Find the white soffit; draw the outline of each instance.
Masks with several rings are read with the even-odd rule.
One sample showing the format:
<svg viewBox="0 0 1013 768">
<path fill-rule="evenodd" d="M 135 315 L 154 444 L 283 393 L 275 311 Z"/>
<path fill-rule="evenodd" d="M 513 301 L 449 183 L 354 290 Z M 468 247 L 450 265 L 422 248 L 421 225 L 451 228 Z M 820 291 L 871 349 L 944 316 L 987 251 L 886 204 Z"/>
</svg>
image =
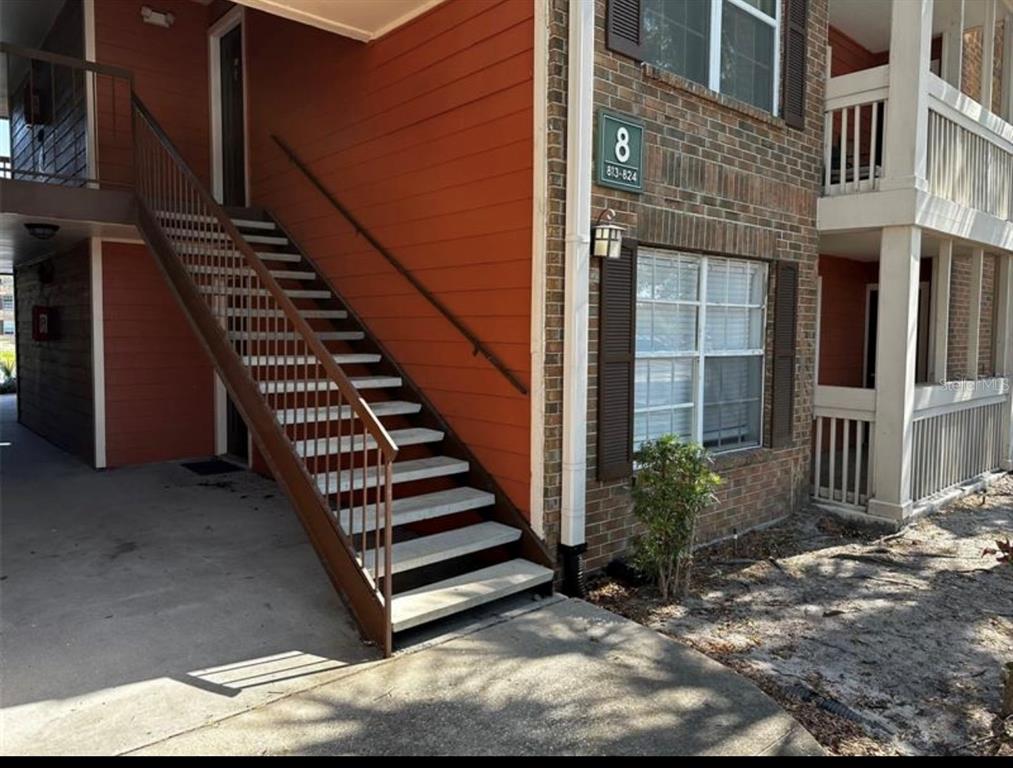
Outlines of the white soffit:
<svg viewBox="0 0 1013 768">
<path fill-rule="evenodd" d="M 354 39 L 367 42 L 378 38 L 443 2 L 443 0 L 237 0 L 240 4 Z"/>
</svg>

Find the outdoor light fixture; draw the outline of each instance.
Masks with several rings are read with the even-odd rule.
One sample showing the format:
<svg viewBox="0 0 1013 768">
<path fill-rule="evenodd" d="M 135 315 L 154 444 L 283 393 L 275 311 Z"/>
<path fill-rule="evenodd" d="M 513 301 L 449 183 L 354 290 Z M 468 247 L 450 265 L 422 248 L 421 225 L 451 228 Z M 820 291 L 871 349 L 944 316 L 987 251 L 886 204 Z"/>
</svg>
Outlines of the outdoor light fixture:
<svg viewBox="0 0 1013 768">
<path fill-rule="evenodd" d="M 593 255 L 600 258 L 616 259 L 620 258 L 624 228 L 612 222 L 615 217 L 615 211 L 609 208 L 602 211 L 599 215 L 593 228 Z"/>
<path fill-rule="evenodd" d="M 174 14 L 167 12 L 156 11 L 148 6 L 143 6 L 141 9 L 142 22 L 165 28 L 171 27 L 175 18 Z"/>
<path fill-rule="evenodd" d="M 58 225 L 46 223 L 25 223 L 25 227 L 30 235 L 40 240 L 48 240 L 55 236 L 59 229 Z"/>
</svg>

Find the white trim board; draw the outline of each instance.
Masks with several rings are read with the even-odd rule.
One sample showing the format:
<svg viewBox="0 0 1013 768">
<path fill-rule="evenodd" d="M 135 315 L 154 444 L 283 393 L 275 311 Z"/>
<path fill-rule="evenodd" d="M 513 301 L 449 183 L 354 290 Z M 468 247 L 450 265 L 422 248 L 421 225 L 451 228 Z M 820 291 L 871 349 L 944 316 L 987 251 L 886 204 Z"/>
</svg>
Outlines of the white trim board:
<svg viewBox="0 0 1013 768">
<path fill-rule="evenodd" d="M 93 237 L 89 239 L 91 286 L 91 314 L 93 401 L 94 425 L 94 467 L 101 469 L 107 467 L 106 434 L 106 401 L 105 378 L 104 333 L 104 304 L 102 250 L 102 240 Z"/>
<path fill-rule="evenodd" d="M 530 363 L 530 514 L 530 523 L 537 536 L 544 537 L 544 463 L 545 441 L 544 417 L 545 399 L 544 365 L 545 351 L 545 318 L 547 211 L 547 103 L 549 11 L 548 0 L 534 0 L 533 125 L 533 146 L 532 265 Z"/>
<path fill-rule="evenodd" d="M 244 163 L 244 204 L 249 204 L 250 194 L 249 121 L 249 90 L 248 83 L 247 30 L 245 22 L 245 10 L 242 5 L 237 5 L 221 17 L 208 30 L 209 57 L 208 62 L 211 127 L 210 125 L 212 194 L 220 204 L 223 196 L 221 88 L 220 43 L 221 38 L 237 26 L 242 25 L 242 38 Z"/>
</svg>

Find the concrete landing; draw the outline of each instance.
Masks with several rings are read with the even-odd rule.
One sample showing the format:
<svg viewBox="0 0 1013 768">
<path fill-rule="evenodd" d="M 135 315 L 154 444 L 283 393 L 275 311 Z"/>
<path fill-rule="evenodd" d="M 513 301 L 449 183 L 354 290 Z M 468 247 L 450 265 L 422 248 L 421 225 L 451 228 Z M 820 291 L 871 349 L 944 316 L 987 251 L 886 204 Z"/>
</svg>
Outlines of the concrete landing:
<svg viewBox="0 0 1013 768">
<path fill-rule="evenodd" d="M 292 695 L 263 707 L 149 746 L 144 754 L 366 754 L 597 755 L 601 754 L 822 755 L 817 742 L 773 701 L 745 679 L 696 652 L 643 627 L 579 600 L 558 599 L 508 620 L 344 675 L 341 680 Z"/>
</svg>

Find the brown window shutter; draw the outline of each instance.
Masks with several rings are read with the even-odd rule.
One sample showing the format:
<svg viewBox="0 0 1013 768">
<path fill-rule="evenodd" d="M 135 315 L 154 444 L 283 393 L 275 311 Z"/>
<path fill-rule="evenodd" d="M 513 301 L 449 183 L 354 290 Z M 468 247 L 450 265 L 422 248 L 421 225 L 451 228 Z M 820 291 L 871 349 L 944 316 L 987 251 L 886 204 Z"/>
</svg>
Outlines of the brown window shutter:
<svg viewBox="0 0 1013 768">
<path fill-rule="evenodd" d="M 791 446 L 793 442 L 795 369 L 796 365 L 796 334 L 798 287 L 798 265 L 791 263 L 777 262 L 775 274 L 775 288 L 771 423 L 771 448 L 782 448 Z"/>
<path fill-rule="evenodd" d="M 807 56 L 807 10 L 808 0 L 786 0 L 785 6 L 784 59 L 784 69 L 782 87 L 783 118 L 788 125 L 799 130 L 804 129 Z"/>
<path fill-rule="evenodd" d="M 620 259 L 602 259 L 600 281 L 598 372 L 597 476 L 600 481 L 614 480 L 626 477 L 632 473 L 633 457 L 633 412 L 635 349 L 636 241 L 624 238 Z"/>
<path fill-rule="evenodd" d="M 633 58 L 639 61 L 643 59 L 643 33 L 641 13 L 642 0 L 608 0 L 607 11 L 607 25 L 606 44 L 608 49 Z"/>
</svg>

